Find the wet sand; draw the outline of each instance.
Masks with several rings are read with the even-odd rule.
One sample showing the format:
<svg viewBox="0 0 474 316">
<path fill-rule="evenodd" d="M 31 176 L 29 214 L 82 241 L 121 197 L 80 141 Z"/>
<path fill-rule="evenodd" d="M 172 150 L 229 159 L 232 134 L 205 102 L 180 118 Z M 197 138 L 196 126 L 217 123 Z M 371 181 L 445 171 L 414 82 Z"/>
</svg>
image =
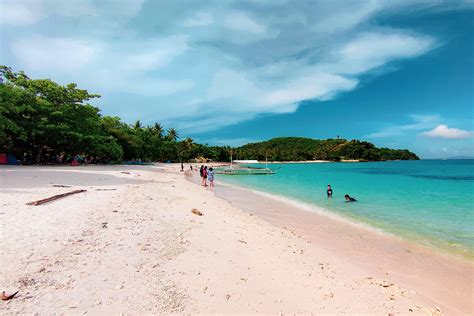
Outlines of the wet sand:
<svg viewBox="0 0 474 316">
<path fill-rule="evenodd" d="M 451 254 L 443 254 L 436 250 L 424 247 L 341 217 L 322 214 L 314 207 L 276 196 L 236 186 L 229 183 L 222 183 L 215 191 L 216 195 L 231 202 L 240 208 L 261 218 L 278 227 L 289 230 L 337 256 L 339 259 L 362 268 L 378 278 L 389 278 L 400 286 L 412 289 L 429 302 L 438 306 L 444 310 L 461 314 L 474 311 L 474 262 Z"/>
</svg>

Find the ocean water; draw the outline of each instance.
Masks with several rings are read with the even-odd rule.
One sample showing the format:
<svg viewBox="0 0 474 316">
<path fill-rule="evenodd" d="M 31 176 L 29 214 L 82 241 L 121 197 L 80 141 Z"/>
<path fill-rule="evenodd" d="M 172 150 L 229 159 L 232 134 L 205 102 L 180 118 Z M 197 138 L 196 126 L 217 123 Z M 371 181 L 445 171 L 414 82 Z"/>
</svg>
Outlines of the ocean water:
<svg viewBox="0 0 474 316">
<path fill-rule="evenodd" d="M 350 219 L 367 224 L 392 234 L 445 251 L 460 254 L 465 257 L 474 259 L 474 160 L 422 160 L 361 163 L 318 163 L 296 164 L 268 164 L 276 173 L 272 175 L 239 176 L 217 175 L 222 180 L 245 187 L 281 196 L 317 206 Z M 353 203 L 344 203 L 344 194 L 355 197 L 359 202 Z M 333 189 L 333 199 L 327 199 L 326 188 L 329 183 Z"/>
</svg>

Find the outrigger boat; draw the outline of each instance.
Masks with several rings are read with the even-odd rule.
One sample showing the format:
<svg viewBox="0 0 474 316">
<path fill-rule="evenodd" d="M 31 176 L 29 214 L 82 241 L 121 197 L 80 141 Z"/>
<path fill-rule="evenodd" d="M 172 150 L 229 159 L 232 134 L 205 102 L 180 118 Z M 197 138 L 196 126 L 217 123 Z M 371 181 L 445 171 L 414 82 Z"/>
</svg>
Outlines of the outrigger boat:
<svg viewBox="0 0 474 316">
<path fill-rule="evenodd" d="M 257 164 L 260 162 L 256 160 L 232 160 L 231 156 L 231 164 L 227 166 L 217 167 L 214 169 L 216 174 L 239 175 L 259 175 L 274 174 L 275 172 L 267 166 L 267 161 L 265 167 L 265 168 L 260 167 L 248 166 L 252 164 Z"/>
</svg>

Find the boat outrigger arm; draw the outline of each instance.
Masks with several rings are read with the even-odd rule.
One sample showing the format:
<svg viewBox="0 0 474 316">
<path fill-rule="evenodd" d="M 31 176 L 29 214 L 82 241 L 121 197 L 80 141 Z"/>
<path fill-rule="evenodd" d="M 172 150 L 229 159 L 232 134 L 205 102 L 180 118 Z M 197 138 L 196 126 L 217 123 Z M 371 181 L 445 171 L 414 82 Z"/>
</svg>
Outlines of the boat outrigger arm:
<svg viewBox="0 0 474 316">
<path fill-rule="evenodd" d="M 236 175 L 255 175 L 274 174 L 273 170 L 267 167 L 267 162 L 265 168 L 250 166 L 247 165 L 252 164 L 257 164 L 260 162 L 257 160 L 233 160 L 231 155 L 231 162 L 230 166 L 223 167 L 219 167 L 215 168 L 215 172 L 219 174 Z"/>
</svg>

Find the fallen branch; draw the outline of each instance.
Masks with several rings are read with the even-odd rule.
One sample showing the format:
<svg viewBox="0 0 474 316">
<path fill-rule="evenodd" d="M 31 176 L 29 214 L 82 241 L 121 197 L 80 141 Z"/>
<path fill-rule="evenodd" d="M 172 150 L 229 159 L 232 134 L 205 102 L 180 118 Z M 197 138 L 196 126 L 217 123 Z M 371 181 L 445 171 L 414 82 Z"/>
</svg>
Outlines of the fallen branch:
<svg viewBox="0 0 474 316">
<path fill-rule="evenodd" d="M 26 203 L 27 205 L 31 205 L 35 206 L 50 202 L 67 196 L 79 193 L 85 192 L 88 190 L 83 189 L 81 190 L 76 190 L 61 194 L 52 196 L 48 198 L 31 202 Z"/>
<path fill-rule="evenodd" d="M 5 301 L 9 300 L 15 297 L 16 295 L 19 291 L 16 291 L 15 293 L 8 295 L 7 295 L 5 291 L 3 291 L 1 297 L 2 300 Z"/>
<path fill-rule="evenodd" d="M 96 191 L 112 191 L 117 190 L 115 188 L 111 189 L 104 188 L 102 189 L 98 188 L 100 189 L 96 189 Z"/>
<path fill-rule="evenodd" d="M 56 184 L 51 185 L 54 187 L 71 187 L 73 186 L 69 185 Z"/>
</svg>

